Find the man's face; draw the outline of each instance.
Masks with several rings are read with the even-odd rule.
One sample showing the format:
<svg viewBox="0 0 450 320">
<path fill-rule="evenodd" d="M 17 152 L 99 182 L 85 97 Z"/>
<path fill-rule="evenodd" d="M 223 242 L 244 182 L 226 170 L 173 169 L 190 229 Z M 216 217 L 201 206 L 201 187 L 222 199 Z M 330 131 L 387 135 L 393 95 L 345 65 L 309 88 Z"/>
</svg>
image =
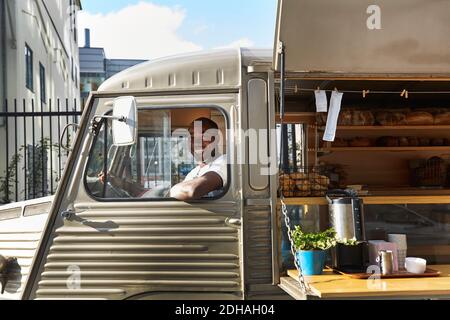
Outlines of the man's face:
<svg viewBox="0 0 450 320">
<path fill-rule="evenodd" d="M 213 129 L 207 126 L 202 124 L 200 121 L 196 121 L 189 129 L 191 140 L 191 151 L 194 157 L 197 162 L 202 162 L 206 160 L 205 158 L 207 155 L 203 154 L 210 144 L 211 144 L 215 141 Z M 210 135 L 213 134 L 213 136 Z"/>
</svg>

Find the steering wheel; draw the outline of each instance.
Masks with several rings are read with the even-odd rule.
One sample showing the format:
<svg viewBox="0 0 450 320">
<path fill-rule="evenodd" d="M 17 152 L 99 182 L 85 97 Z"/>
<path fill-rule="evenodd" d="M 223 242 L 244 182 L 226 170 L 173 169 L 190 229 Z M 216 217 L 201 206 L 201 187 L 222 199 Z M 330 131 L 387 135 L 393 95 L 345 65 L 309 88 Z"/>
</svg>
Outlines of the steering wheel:
<svg viewBox="0 0 450 320">
<path fill-rule="evenodd" d="M 163 194 L 163 198 L 170 198 L 170 194 L 171 188 L 167 188 L 164 192 Z"/>
<path fill-rule="evenodd" d="M 116 194 L 116 197 L 121 198 L 132 198 L 132 197 L 129 193 L 124 190 L 120 189 L 116 187 L 109 181 L 108 180 L 106 184 L 108 188 Z"/>
</svg>

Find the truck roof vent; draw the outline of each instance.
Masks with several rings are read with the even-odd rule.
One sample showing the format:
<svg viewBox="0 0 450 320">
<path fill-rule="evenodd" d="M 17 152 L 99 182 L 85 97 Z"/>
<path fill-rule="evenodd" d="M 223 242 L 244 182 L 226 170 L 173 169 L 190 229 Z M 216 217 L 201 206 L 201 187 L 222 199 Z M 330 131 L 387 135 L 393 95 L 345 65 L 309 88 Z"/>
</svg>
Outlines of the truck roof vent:
<svg viewBox="0 0 450 320">
<path fill-rule="evenodd" d="M 172 87 L 176 86 L 176 75 L 174 74 L 169 74 L 168 83 L 168 85 Z"/>
<path fill-rule="evenodd" d="M 222 85 L 225 83 L 225 79 L 224 70 L 222 69 L 218 69 L 216 75 L 217 81 L 216 79 L 217 83 L 217 84 Z"/>
<path fill-rule="evenodd" d="M 200 84 L 200 72 L 198 71 L 194 71 L 192 74 L 192 84 L 195 86 L 199 86 Z"/>
<path fill-rule="evenodd" d="M 152 88 L 153 86 L 153 78 L 151 77 L 146 77 L 145 80 L 145 88 Z"/>
</svg>

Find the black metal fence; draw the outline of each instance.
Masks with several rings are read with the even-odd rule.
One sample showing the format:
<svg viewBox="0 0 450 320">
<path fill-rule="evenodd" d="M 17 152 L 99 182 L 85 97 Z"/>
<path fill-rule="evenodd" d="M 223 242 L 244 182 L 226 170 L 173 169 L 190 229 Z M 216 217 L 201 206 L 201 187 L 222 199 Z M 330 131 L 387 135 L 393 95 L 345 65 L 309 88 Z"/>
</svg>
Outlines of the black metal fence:
<svg viewBox="0 0 450 320">
<path fill-rule="evenodd" d="M 0 203 L 7 203 L 44 197 L 54 194 L 61 177 L 68 154 L 67 148 L 71 143 L 71 133 L 66 135 L 63 142 L 60 142 L 60 137 L 65 126 L 70 123 L 78 123 L 81 115 L 81 108 L 76 100 L 72 101 L 65 99 L 50 100 L 44 103 L 33 100 L 21 100 L 16 99 L 4 101 L 0 114 L 0 139 L 3 153 L 0 151 Z"/>
</svg>

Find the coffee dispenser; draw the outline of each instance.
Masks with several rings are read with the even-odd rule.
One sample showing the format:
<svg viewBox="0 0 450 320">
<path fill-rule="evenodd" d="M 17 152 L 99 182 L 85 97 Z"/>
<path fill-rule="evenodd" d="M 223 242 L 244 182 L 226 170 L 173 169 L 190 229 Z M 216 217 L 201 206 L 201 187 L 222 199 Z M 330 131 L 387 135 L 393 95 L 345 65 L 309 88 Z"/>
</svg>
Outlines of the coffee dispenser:
<svg viewBox="0 0 450 320">
<path fill-rule="evenodd" d="M 329 213 L 330 225 L 335 229 L 339 243 L 336 247 L 331 250 L 332 260 L 332 267 L 337 270 L 349 273 L 356 273 L 365 272 L 365 268 L 367 255 L 367 248 L 364 225 L 363 200 L 358 197 L 355 191 L 349 190 L 334 190 L 328 192 L 326 196 L 329 204 Z M 349 240 L 358 242 L 358 245 L 348 245 Z"/>
</svg>

